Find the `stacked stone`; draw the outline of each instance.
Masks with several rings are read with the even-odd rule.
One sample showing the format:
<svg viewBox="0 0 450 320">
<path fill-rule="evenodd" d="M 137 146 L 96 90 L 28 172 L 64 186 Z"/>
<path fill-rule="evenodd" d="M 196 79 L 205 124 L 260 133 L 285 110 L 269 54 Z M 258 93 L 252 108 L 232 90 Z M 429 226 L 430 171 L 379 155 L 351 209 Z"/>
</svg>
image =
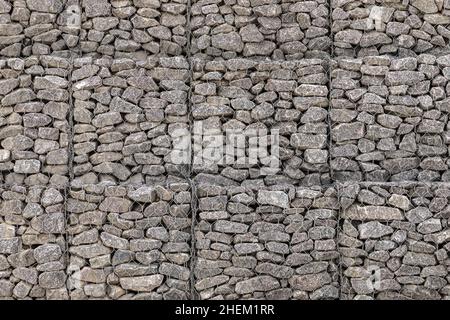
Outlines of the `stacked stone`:
<svg viewBox="0 0 450 320">
<path fill-rule="evenodd" d="M 0 0 L 0 57 L 25 57 L 33 55 L 46 55 L 53 54 L 68 57 L 71 55 L 71 50 L 75 48 L 78 44 L 79 21 L 78 0 Z"/>
<path fill-rule="evenodd" d="M 408 56 L 425 53 L 437 53 L 443 50 L 447 52 L 450 39 L 450 2 L 446 0 L 378 0 L 363 1 L 349 0 L 332 0 L 332 28 L 334 51 L 336 56 L 346 56 L 357 57 L 390 54 L 398 56 Z"/>
<path fill-rule="evenodd" d="M 15 186 L 11 187 L 0 187 L 0 299 L 68 299 L 68 293 L 66 287 L 66 243 L 65 238 L 64 191 L 54 188 L 48 188 L 41 186 L 26 187 L 22 186 Z"/>
<path fill-rule="evenodd" d="M 331 134 L 332 141 L 331 156 L 331 169 L 336 180 L 393 181 L 449 181 L 450 177 L 448 162 L 448 114 L 450 110 L 450 88 L 448 84 L 450 65 L 450 55 L 438 57 L 426 54 L 422 54 L 416 57 L 394 58 L 387 56 L 373 56 L 361 58 L 338 58 L 332 72 L 332 85 L 330 118 L 332 123 Z"/>
<path fill-rule="evenodd" d="M 67 201 L 68 221 L 67 227 L 70 258 L 68 269 L 69 280 L 68 285 L 71 299 L 188 299 L 190 288 L 189 282 L 190 272 L 188 268 L 190 259 L 191 220 L 190 216 L 191 196 L 188 183 L 179 183 L 164 187 L 158 186 L 154 187 L 142 186 L 137 187 L 100 184 L 70 188 Z"/>
<path fill-rule="evenodd" d="M 13 58 L 0 60 L 0 175 L 0 182 L 8 184 L 35 185 L 44 185 L 48 184 L 61 185 L 66 184 L 68 180 L 68 139 L 70 130 L 68 121 L 69 113 L 69 95 L 68 91 L 69 61 L 63 58 L 48 56 L 33 57 L 23 59 Z"/>
<path fill-rule="evenodd" d="M 195 288 L 201 299 L 337 299 L 339 295 L 338 284 L 338 254 L 336 240 L 337 217 L 339 206 L 336 192 L 333 187 L 297 187 L 289 186 L 266 189 L 253 190 L 241 187 L 221 187 L 209 185 L 198 185 L 198 210 L 195 231 L 196 262 L 194 270 Z"/>
<path fill-rule="evenodd" d="M 327 61 L 318 59 L 307 59 L 292 61 L 256 61 L 252 59 L 231 59 L 224 61 L 206 61 L 194 60 L 193 69 L 192 93 L 194 128 L 194 168 L 198 174 L 196 180 L 221 185 L 269 185 L 286 184 L 319 185 L 330 181 L 328 162 L 327 140 L 328 128 L 327 118 L 328 90 Z M 243 163 L 232 158 L 237 155 L 226 155 L 227 146 L 232 146 L 231 142 L 225 139 L 230 132 L 248 136 L 257 135 L 261 137 L 268 134 L 267 156 L 259 156 L 255 159 L 248 159 Z M 274 140 L 279 132 L 279 172 L 264 172 L 263 168 L 271 168 L 270 156 L 274 154 L 270 135 L 274 134 Z M 211 136 L 224 136 L 223 143 L 218 140 L 209 147 L 203 146 L 203 154 L 197 147 Z M 204 155 L 217 148 L 219 153 L 225 156 L 212 162 Z"/>
<path fill-rule="evenodd" d="M 342 210 L 342 229 L 339 235 L 339 250 L 341 255 L 342 273 L 342 299 L 434 299 L 449 299 L 450 295 L 449 255 L 450 249 L 449 207 L 448 202 L 450 198 L 450 185 L 437 183 L 429 184 L 365 184 L 344 185 L 339 188 Z"/>
<path fill-rule="evenodd" d="M 182 140 L 187 138 L 189 117 L 186 102 L 189 88 L 187 82 L 189 77 L 188 62 L 182 57 L 150 58 L 144 61 L 135 61 L 127 58 L 119 59 L 83 57 L 75 60 L 72 74 L 74 106 L 74 183 L 81 185 L 107 181 L 137 184 L 162 184 L 176 180 L 176 176 L 182 176 L 183 165 L 190 159 L 177 154 L 179 148 L 186 147 Z"/>
<path fill-rule="evenodd" d="M 129 0 L 125 1 L 117 0 L 110 1 L 106 0 L 82 0 L 82 27 L 80 39 L 80 47 L 83 55 L 90 55 L 95 57 L 108 56 L 116 58 L 124 58 L 143 59 L 148 55 L 176 56 L 184 54 L 187 43 L 187 32 L 186 28 L 187 16 L 187 0 Z"/>
<path fill-rule="evenodd" d="M 227 59 L 239 57 L 265 58 L 270 57 L 274 60 L 292 60 L 304 58 L 322 58 L 327 57 L 331 43 L 330 34 L 328 1 L 324 0 L 301 1 L 290 0 L 195 0 L 192 2 L 190 27 L 192 31 L 191 51 L 194 56 L 201 59 L 213 59 L 219 57 Z"/>
</svg>

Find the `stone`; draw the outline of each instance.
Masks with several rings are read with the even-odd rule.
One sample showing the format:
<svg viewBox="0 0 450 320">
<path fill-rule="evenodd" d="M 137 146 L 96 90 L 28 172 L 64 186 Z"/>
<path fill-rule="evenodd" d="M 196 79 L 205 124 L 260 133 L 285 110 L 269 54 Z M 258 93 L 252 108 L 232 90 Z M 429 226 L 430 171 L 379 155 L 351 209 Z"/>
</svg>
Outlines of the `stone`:
<svg viewBox="0 0 450 320">
<path fill-rule="evenodd" d="M 277 206 L 283 208 L 288 208 L 289 206 L 289 199 L 287 194 L 281 191 L 271 191 L 261 190 L 259 191 L 258 192 L 258 196 L 257 200 L 260 205 L 264 205 L 264 204 Z"/>
<path fill-rule="evenodd" d="M 229 280 L 229 276 L 223 275 L 219 275 L 215 276 L 202 279 L 196 282 L 195 287 L 196 289 L 200 291 L 208 289 L 214 287 L 219 286 L 225 283 Z"/>
<path fill-rule="evenodd" d="M 64 199 L 62 195 L 57 189 L 53 188 L 49 188 L 45 189 L 42 195 L 40 203 L 45 207 L 46 207 L 60 203 L 61 203 L 65 200 Z"/>
<path fill-rule="evenodd" d="M 397 208 L 388 207 L 384 206 L 364 206 L 352 205 L 343 212 L 343 217 L 347 219 L 363 221 L 372 220 L 382 220 L 386 221 L 393 220 L 404 220 L 404 217 L 401 211 Z"/>
<path fill-rule="evenodd" d="M 386 235 L 392 234 L 394 230 L 389 226 L 387 226 L 377 221 L 372 221 L 365 223 L 361 224 L 358 226 L 359 234 L 359 238 L 362 239 L 373 239 L 380 238 Z"/>
<path fill-rule="evenodd" d="M 4 223 L 0 223 L 0 239 L 9 239 L 14 238 L 16 234 L 16 230 L 15 226 L 6 224 Z"/>
<path fill-rule="evenodd" d="M 42 288 L 49 289 L 55 289 L 63 287 L 65 285 L 66 277 L 65 273 L 62 271 L 53 271 L 49 272 L 44 272 L 39 275 L 39 284 Z"/>
<path fill-rule="evenodd" d="M 128 241 L 125 239 L 123 239 L 112 234 L 105 232 L 100 233 L 100 238 L 105 246 L 117 249 L 128 249 L 129 245 Z"/>
<path fill-rule="evenodd" d="M 241 52 L 243 49 L 244 44 L 243 43 L 240 36 L 237 32 L 229 32 L 229 33 L 213 35 L 211 38 L 212 47 L 213 46 L 219 49 L 233 51 Z"/>
<path fill-rule="evenodd" d="M 433 216 L 432 215 L 432 214 L 428 208 L 424 207 L 416 207 L 405 213 L 405 216 L 407 220 L 413 223 L 420 223 Z"/>
<path fill-rule="evenodd" d="M 433 25 L 446 25 L 450 23 L 450 17 L 439 14 L 426 14 L 424 15 L 424 19 L 427 23 L 428 22 Z"/>
<path fill-rule="evenodd" d="M 106 0 L 84 0 L 82 5 L 83 5 L 87 18 L 88 17 L 106 16 L 111 14 L 111 4 Z"/>
<path fill-rule="evenodd" d="M 215 223 L 213 227 L 215 231 L 226 233 L 233 233 L 231 234 L 240 233 L 246 233 L 249 227 L 245 224 L 240 223 L 236 222 L 221 220 L 220 220 Z"/>
<path fill-rule="evenodd" d="M 438 244 L 441 244 L 449 240 L 450 238 L 450 229 L 446 229 L 446 230 L 430 235 L 432 240 L 433 241 Z"/>
<path fill-rule="evenodd" d="M 38 127 L 42 127 L 47 125 L 51 122 L 51 118 L 48 116 L 43 114 L 35 113 L 28 113 L 23 116 L 23 122 L 25 127 L 33 128 Z"/>
<path fill-rule="evenodd" d="M 387 202 L 391 205 L 403 210 L 409 210 L 411 206 L 411 203 L 407 196 L 394 194 L 392 195 L 391 195 Z"/>
<path fill-rule="evenodd" d="M 13 273 L 14 277 L 27 282 L 31 284 L 37 284 L 38 278 L 38 273 L 35 269 L 22 267 L 20 267 L 15 269 L 14 268 Z"/>
<path fill-rule="evenodd" d="M 441 231 L 442 227 L 440 220 L 441 219 L 429 219 L 420 223 L 417 227 L 417 231 L 423 234 L 427 234 L 436 232 Z"/>
<path fill-rule="evenodd" d="M 61 256 L 62 255 L 62 251 L 59 245 L 53 244 L 47 244 L 37 247 L 34 251 L 34 257 L 38 263 L 43 264 L 49 262 L 58 260 Z"/>
<path fill-rule="evenodd" d="M 49 214 L 44 214 L 34 217 L 31 221 L 31 227 L 37 231 L 41 233 L 48 234 L 62 234 L 66 232 L 65 225 L 65 217 L 64 213 L 60 212 L 57 212 Z"/>
<path fill-rule="evenodd" d="M 92 19 L 94 29 L 100 31 L 106 31 L 115 28 L 119 23 L 119 19 L 115 17 L 97 17 Z"/>
<path fill-rule="evenodd" d="M 47 13 L 58 13 L 62 12 L 63 6 L 63 2 L 60 0 L 26 0 L 26 1 L 27 6 L 30 10 L 35 11 Z"/>
<path fill-rule="evenodd" d="M 314 291 L 330 283 L 331 283 L 331 278 L 328 273 L 322 272 L 322 273 L 303 275 L 295 275 L 289 279 L 289 283 L 292 288 L 297 290 L 301 290 L 305 291 L 310 292 Z"/>
<path fill-rule="evenodd" d="M 114 197 L 106 197 L 102 202 L 99 207 L 100 210 L 108 212 L 112 212 L 121 213 L 126 212 L 131 208 L 132 202 L 129 200 L 124 198 Z"/>
<path fill-rule="evenodd" d="M 405 85 L 413 85 L 419 82 L 424 80 L 425 76 L 423 73 L 414 71 L 397 71 L 393 72 L 388 72 L 386 75 L 386 84 L 390 86 Z"/>
<path fill-rule="evenodd" d="M 0 80 L 0 95 L 6 95 L 19 86 L 19 82 L 20 83 L 18 79 L 3 79 L 5 80 Z"/>
<path fill-rule="evenodd" d="M 0 254 L 13 254 L 18 253 L 21 246 L 21 243 L 20 238 L 16 237 L 12 238 L 5 239 L 3 238 L 0 239 Z"/>
<path fill-rule="evenodd" d="M 147 203 L 151 203 L 155 201 L 156 199 L 156 192 L 154 188 L 150 187 L 142 186 L 144 187 L 140 187 L 135 190 L 131 191 L 128 192 L 128 197 L 132 200 L 138 202 Z"/>
<path fill-rule="evenodd" d="M 35 93 L 30 89 L 26 88 L 22 88 L 14 91 L 6 95 L 1 101 L 2 106 L 4 107 L 8 106 L 22 103 L 26 102 L 31 101 L 37 98 Z"/>
<path fill-rule="evenodd" d="M 344 31 L 340 31 L 335 34 L 335 41 L 347 43 L 355 45 L 360 43 L 361 39 L 363 35 L 360 31 L 354 30 L 342 30 Z"/>
<path fill-rule="evenodd" d="M 244 294 L 251 293 L 256 291 L 260 291 L 264 292 L 269 291 L 276 289 L 280 287 L 280 283 L 274 278 L 270 276 L 258 276 L 253 278 L 246 280 L 238 282 L 236 284 L 235 290 L 237 294 Z"/>
<path fill-rule="evenodd" d="M 190 271 L 188 268 L 174 264 L 166 263 L 162 263 L 159 269 L 159 271 L 162 275 L 166 275 L 168 277 L 186 281 L 189 280 L 190 275 Z"/>
<path fill-rule="evenodd" d="M 110 249 L 106 247 L 101 244 L 88 244 L 90 245 L 72 246 L 69 249 L 70 253 L 77 255 L 83 258 L 89 259 L 110 253 Z"/>
<path fill-rule="evenodd" d="M 345 123 L 336 125 L 332 130 L 332 137 L 334 141 L 339 142 L 345 141 L 349 140 L 360 139 L 364 137 L 365 131 L 364 124 L 359 122 L 349 124 Z"/>
<path fill-rule="evenodd" d="M 120 284 L 122 288 L 126 290 L 130 290 L 138 292 L 151 292 L 162 284 L 164 277 L 163 275 L 149 275 L 151 276 L 130 277 L 120 278 Z"/>
<path fill-rule="evenodd" d="M 407 252 L 402 260 L 403 264 L 411 265 L 416 266 L 432 266 L 436 264 L 436 260 L 434 256 L 430 254 L 422 253 L 411 252 Z"/>
<path fill-rule="evenodd" d="M 80 270 L 78 274 L 73 274 L 72 278 L 77 280 L 86 282 L 91 283 L 104 283 L 106 279 L 106 275 L 104 271 L 105 270 L 98 270 L 87 267 L 85 267 Z"/>
<path fill-rule="evenodd" d="M 416 7 L 416 8 L 425 13 L 436 13 L 438 12 L 438 8 L 434 1 L 419 0 L 415 0 L 412 2 L 412 6 Z"/>
<path fill-rule="evenodd" d="M 243 42 L 260 42 L 264 40 L 264 37 L 255 24 L 250 24 L 245 26 L 240 29 L 239 33 Z"/>
<path fill-rule="evenodd" d="M 7 297 L 11 297 L 13 292 L 14 284 L 7 280 L 1 279 L 0 280 L 0 297 L 4 298 Z"/>
<path fill-rule="evenodd" d="M 310 149 L 320 149 L 324 147 L 325 147 L 327 141 L 327 137 L 326 135 L 316 134 L 310 134 L 296 133 L 298 134 L 293 134 L 291 137 L 291 145 L 296 148 L 301 150 Z"/>
</svg>

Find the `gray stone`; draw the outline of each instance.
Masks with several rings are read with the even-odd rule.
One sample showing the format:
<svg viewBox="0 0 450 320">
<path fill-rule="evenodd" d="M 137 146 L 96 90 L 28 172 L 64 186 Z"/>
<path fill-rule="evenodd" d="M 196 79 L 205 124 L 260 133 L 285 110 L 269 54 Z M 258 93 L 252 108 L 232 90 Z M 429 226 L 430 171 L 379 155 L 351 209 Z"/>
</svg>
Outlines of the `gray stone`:
<svg viewBox="0 0 450 320">
<path fill-rule="evenodd" d="M 37 262 L 41 264 L 49 262 L 58 260 L 61 256 L 62 255 L 62 251 L 59 245 L 53 244 L 47 244 L 37 247 L 34 251 L 34 256 Z"/>
<path fill-rule="evenodd" d="M 159 287 L 162 283 L 165 277 L 161 275 L 149 275 L 151 276 L 130 277 L 120 278 L 120 284 L 122 288 L 126 290 L 130 290 L 138 292 L 150 292 Z"/>
<path fill-rule="evenodd" d="M 407 252 L 404 257 L 402 261 L 404 264 L 416 266 L 432 266 L 436 264 L 436 260 L 434 256 L 430 254 L 413 252 Z"/>
<path fill-rule="evenodd" d="M 49 289 L 55 289 L 63 287 L 65 285 L 66 277 L 65 273 L 62 271 L 53 271 L 51 272 L 45 272 L 40 274 L 39 277 L 39 284 L 42 288 Z"/>
<path fill-rule="evenodd" d="M 236 283 L 235 291 L 239 294 L 246 294 L 251 293 L 256 291 L 260 291 L 264 292 L 276 289 L 280 287 L 280 283 L 274 278 L 270 276 L 258 276 L 256 277 L 242 281 Z"/>
<path fill-rule="evenodd" d="M 26 0 L 27 7 L 31 10 L 34 11 L 49 13 L 59 13 L 62 11 L 63 7 L 63 2 L 60 0 Z"/>
<path fill-rule="evenodd" d="M 249 228 L 248 225 L 231 221 L 219 220 L 214 224 L 213 228 L 214 230 L 219 232 L 235 234 L 236 233 L 243 233 L 247 232 L 248 228 Z"/>
<path fill-rule="evenodd" d="M 392 234 L 394 230 L 389 226 L 387 226 L 377 221 L 372 221 L 365 223 L 361 224 L 358 226 L 359 234 L 360 239 L 369 239 L 369 238 L 373 239 L 380 238 L 386 235 Z"/>
<path fill-rule="evenodd" d="M 259 191 L 258 192 L 258 196 L 257 200 L 260 205 L 264 205 L 265 204 L 277 206 L 283 208 L 288 208 L 289 206 L 289 198 L 287 194 L 281 191 L 273 191 L 261 190 Z"/>
<path fill-rule="evenodd" d="M 361 221 L 374 220 L 383 220 L 387 221 L 392 220 L 404 220 L 404 216 L 400 210 L 396 208 L 387 207 L 383 206 L 363 206 L 353 205 L 343 212 L 343 217 L 347 219 L 357 220 Z"/>
<path fill-rule="evenodd" d="M 301 290 L 305 291 L 310 292 L 314 291 L 330 283 L 331 283 L 331 278 L 328 273 L 322 272 L 322 273 L 302 275 L 295 275 L 289 279 L 289 283 L 293 289 Z"/>
<path fill-rule="evenodd" d="M 0 254 L 11 254 L 18 253 L 21 246 L 21 243 L 20 238 L 16 237 L 12 238 L 6 239 L 0 239 Z"/>
<path fill-rule="evenodd" d="M 108 212 L 112 212 L 121 213 L 126 212 L 131 208 L 132 202 L 129 200 L 125 198 L 113 197 L 106 197 L 102 202 L 99 207 L 100 210 Z"/>
<path fill-rule="evenodd" d="M 211 38 L 211 42 L 213 46 L 219 49 L 232 51 L 241 52 L 243 49 L 244 44 L 243 43 L 239 34 L 235 32 L 231 32 L 227 33 L 214 35 Z"/>
<path fill-rule="evenodd" d="M 31 89 L 26 88 L 22 88 L 14 91 L 6 95 L 1 101 L 2 106 L 8 106 L 26 102 L 36 99 L 36 95 L 35 94 Z"/>
<path fill-rule="evenodd" d="M 354 122 L 356 123 L 349 123 L 351 124 L 344 123 L 336 125 L 332 130 L 332 137 L 334 141 L 339 142 L 363 138 L 365 133 L 364 130 L 364 124 L 359 122 Z"/>
</svg>

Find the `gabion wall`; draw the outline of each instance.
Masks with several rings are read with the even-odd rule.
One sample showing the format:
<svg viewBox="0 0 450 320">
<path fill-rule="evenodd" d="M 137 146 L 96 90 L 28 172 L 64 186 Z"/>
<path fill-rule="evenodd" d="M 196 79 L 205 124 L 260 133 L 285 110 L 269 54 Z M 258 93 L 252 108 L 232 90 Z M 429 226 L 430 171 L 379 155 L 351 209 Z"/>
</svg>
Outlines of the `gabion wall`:
<svg viewBox="0 0 450 320">
<path fill-rule="evenodd" d="M 191 227 L 191 194 L 188 184 L 171 184 L 167 188 L 160 186 L 155 188 L 144 186 L 137 187 L 110 185 L 86 185 L 80 188 L 70 188 L 67 200 L 69 259 L 67 271 L 69 275 L 68 288 L 72 299 L 100 298 L 117 299 L 188 299 L 190 290 L 189 281 L 190 275 L 189 271 Z"/>
<path fill-rule="evenodd" d="M 74 132 L 73 143 L 74 155 L 73 182 L 79 185 L 108 181 L 138 184 L 164 184 L 174 176 L 179 176 L 182 170 L 171 158 L 171 151 L 174 150 L 173 141 L 181 135 L 189 133 L 187 102 L 188 89 L 189 65 L 184 57 L 170 57 L 150 59 L 141 63 L 125 58 L 119 59 L 83 57 L 75 60 L 72 74 L 74 113 Z"/>
<path fill-rule="evenodd" d="M 69 89 L 70 63 L 67 59 L 50 56 L 34 56 L 25 59 L 13 58 L 0 60 L 0 100 L 2 117 L 0 127 L 0 177 L 2 183 L 11 184 L 34 185 L 64 185 L 68 183 L 69 139 L 71 129 L 69 125 Z"/>
<path fill-rule="evenodd" d="M 81 13 L 78 4 L 79 0 L 0 0 L 0 58 L 9 57 L 25 57 L 33 55 L 44 55 L 55 54 L 67 57 L 71 56 L 71 51 L 76 50 L 79 40 L 79 26 L 73 18 Z"/>
<path fill-rule="evenodd" d="M 332 71 L 331 116 L 332 125 L 331 134 L 333 144 L 331 152 L 331 167 L 336 180 L 345 181 L 349 180 L 380 181 L 449 181 L 448 152 L 449 140 L 447 134 L 448 113 L 450 112 L 450 86 L 448 85 L 450 60 L 450 55 L 437 57 L 427 54 L 422 54 L 416 57 L 393 58 L 388 56 L 371 56 L 357 59 L 349 58 L 338 58 Z"/>
<path fill-rule="evenodd" d="M 95 0 L 81 0 L 82 11 L 80 39 L 80 49 L 83 54 L 95 57 L 132 58 L 141 57 L 146 54 L 153 55 L 177 56 L 184 53 L 187 43 L 187 32 L 186 28 L 187 18 L 187 0 L 155 0 L 151 1 L 145 0 L 121 1 Z"/>
<path fill-rule="evenodd" d="M 239 57 L 269 57 L 275 60 L 279 59 L 296 60 L 305 57 L 320 57 L 327 56 L 331 43 L 330 35 L 328 1 L 324 0 L 305 1 L 287 0 L 252 0 L 248 1 L 224 0 L 192 0 L 190 27 L 193 39 L 191 47 L 192 54 L 196 57 L 203 59 L 213 59 L 217 57 L 228 59 Z"/>
<path fill-rule="evenodd" d="M 450 32 L 449 28 L 450 22 L 450 3 L 446 0 L 369 0 L 365 1 L 345 0 L 331 0 L 332 10 L 332 23 L 333 44 L 336 55 L 353 57 L 372 56 L 387 54 L 403 56 L 411 56 L 424 53 L 439 53 L 441 49 L 448 46 L 450 38 Z"/>
<path fill-rule="evenodd" d="M 195 288 L 199 293 L 201 299 L 251 299 L 335 299 L 339 298 L 338 281 L 338 255 L 336 240 L 336 230 L 339 205 L 335 188 L 308 188 L 288 186 L 280 188 L 253 190 L 240 187 L 222 187 L 202 185 L 197 188 L 199 209 L 195 231 L 197 258 L 194 268 Z"/>
<path fill-rule="evenodd" d="M 65 191 L 54 188 L 39 186 L 26 187 L 22 186 L 7 187 L 0 188 L 1 197 L 0 210 L 0 298 L 29 299 L 67 299 L 69 294 L 66 285 L 67 248 L 64 207 Z"/>
<path fill-rule="evenodd" d="M 366 299 L 370 297 L 380 299 L 448 299 L 450 294 L 449 272 L 450 231 L 449 227 L 450 217 L 448 203 L 450 196 L 450 185 L 411 184 L 397 185 L 374 184 L 344 185 L 341 195 L 341 204 L 343 208 L 341 215 L 341 230 L 338 241 L 342 265 L 342 299 Z M 377 276 L 381 280 L 372 284 L 369 278 Z"/>
<path fill-rule="evenodd" d="M 450 0 L 0 0 L 0 299 L 314 299 L 450 299 L 450 235 L 448 207 L 450 196 L 449 137 L 450 83 Z M 231 131 L 249 148 L 257 133 L 267 133 L 266 152 L 254 162 L 239 162 L 228 148 Z"/>
<path fill-rule="evenodd" d="M 279 172 L 265 176 L 260 169 L 266 165 L 265 158 L 259 159 L 247 168 L 223 159 L 222 163 L 214 159 L 210 160 L 197 153 L 195 148 L 205 140 L 194 141 L 194 170 L 198 173 L 207 173 L 217 175 L 214 179 L 215 183 L 248 185 L 256 183 L 261 185 L 294 184 L 318 185 L 330 182 L 328 162 L 328 98 L 328 90 L 327 61 L 318 59 L 306 59 L 285 62 L 271 61 L 259 62 L 247 59 L 232 59 L 224 61 L 206 61 L 195 59 L 193 74 L 192 114 L 194 121 L 194 130 L 200 125 L 205 135 L 225 135 L 226 130 L 234 130 L 236 134 L 251 136 L 259 130 L 266 130 L 269 134 L 277 130 L 279 134 Z M 203 153 L 208 153 L 208 148 L 202 148 Z M 268 141 L 269 145 L 276 142 Z"/>
</svg>

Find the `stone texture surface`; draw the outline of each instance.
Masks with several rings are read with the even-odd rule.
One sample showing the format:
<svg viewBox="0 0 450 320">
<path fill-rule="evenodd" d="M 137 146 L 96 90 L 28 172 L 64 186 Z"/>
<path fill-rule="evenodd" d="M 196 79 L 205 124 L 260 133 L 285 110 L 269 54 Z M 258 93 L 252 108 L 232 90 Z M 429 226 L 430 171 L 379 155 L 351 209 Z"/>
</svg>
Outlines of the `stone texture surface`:
<svg viewBox="0 0 450 320">
<path fill-rule="evenodd" d="M 76 50 L 79 40 L 79 29 L 80 13 L 77 0 L 22 0 L 18 1 L 6 0 L 0 1 L 0 57 L 25 57 L 33 55 L 57 55 L 67 57 L 72 56 L 72 51 Z"/>
<path fill-rule="evenodd" d="M 67 246 L 65 235 L 64 190 L 39 186 L 26 187 L 22 186 L 14 186 L 12 187 L 0 187 L 0 299 L 55 299 L 60 300 L 69 298 L 66 282 Z"/>
<path fill-rule="evenodd" d="M 342 299 L 410 299 L 419 300 L 430 299 L 434 300 L 448 299 L 450 294 L 449 261 L 450 242 L 449 213 L 450 184 L 438 184 L 407 183 L 399 184 L 377 184 L 364 183 L 340 185 L 338 188 L 342 210 L 338 240 L 342 269 Z M 383 216 L 374 213 L 383 212 Z"/>
<path fill-rule="evenodd" d="M 203 59 L 213 59 L 219 57 L 227 59 L 239 57 L 269 57 L 275 60 L 294 60 L 304 58 L 322 58 L 327 57 L 331 46 L 328 1 L 322 0 L 303 1 L 289 0 L 252 0 L 248 1 L 206 0 L 194 0 L 191 9 L 191 24 L 192 36 L 191 51 L 195 57 Z"/>
<path fill-rule="evenodd" d="M 68 60 L 52 56 L 35 56 L 23 59 L 13 58 L 0 60 L 0 181 L 5 184 L 38 185 L 44 185 L 48 184 L 61 185 L 67 184 L 68 180 L 69 142 L 70 129 L 69 124 L 69 84 L 68 80 L 70 64 Z"/>
<path fill-rule="evenodd" d="M 0 299 L 337 299 L 449 299 L 449 251 L 450 235 L 448 207 L 449 182 L 448 129 L 450 62 L 450 0 L 431 0 L 131 0 L 0 0 Z M 269 134 L 265 151 L 239 162 L 227 147 L 232 139 L 245 136 L 246 148 L 254 143 L 254 135 Z M 280 163 L 271 168 L 274 145 L 278 145 Z M 192 138 L 201 124 L 206 136 Z M 279 137 L 269 136 L 279 129 Z"/>
<path fill-rule="evenodd" d="M 157 0 L 147 1 L 143 0 L 127 1 L 87 0 L 80 0 L 82 16 L 80 40 L 80 48 L 83 55 L 98 57 L 107 56 L 115 58 L 123 58 L 144 59 L 148 56 L 160 55 L 165 56 L 177 56 L 185 53 L 187 44 L 187 32 L 186 28 L 187 18 L 187 0 Z"/>
<path fill-rule="evenodd" d="M 339 56 L 359 57 L 386 54 L 402 56 L 414 56 L 415 54 L 448 52 L 448 46 L 450 39 L 450 31 L 448 27 L 450 23 L 450 5 L 448 1 L 436 0 L 388 0 L 359 1 L 349 0 L 331 0 L 332 12 L 331 16 L 332 22 L 331 30 L 333 35 L 334 55 Z"/>
<path fill-rule="evenodd" d="M 191 194 L 187 183 L 153 187 L 147 186 L 131 187 L 104 184 L 86 185 L 80 188 L 74 187 L 69 190 L 67 202 L 68 224 L 67 228 L 70 259 L 67 270 L 69 277 L 68 288 L 71 299 L 118 299 L 125 300 L 186 299 L 190 298 L 189 271 L 191 233 Z"/>
<path fill-rule="evenodd" d="M 448 165 L 448 133 L 449 91 L 447 70 L 449 63 L 450 55 L 437 57 L 427 54 L 422 54 L 416 57 L 394 58 L 387 56 L 369 56 L 362 58 L 338 58 L 333 66 L 332 75 L 331 109 L 330 114 L 332 126 L 331 169 L 336 180 L 391 181 L 448 181 L 450 172 Z"/>
<path fill-rule="evenodd" d="M 323 187 L 300 187 L 288 186 L 266 189 L 235 187 L 222 187 L 202 184 L 197 187 L 197 192 L 199 207 L 195 229 L 195 246 L 197 257 L 194 270 L 195 288 L 201 299 L 306 299 L 337 299 L 339 295 L 338 284 L 338 256 L 336 240 L 337 218 L 339 206 L 335 189 Z M 260 197 L 273 200 L 260 203 Z"/>
<path fill-rule="evenodd" d="M 164 184 L 168 181 L 176 181 L 176 176 L 180 176 L 184 165 L 174 157 L 172 151 L 176 149 L 178 139 L 183 139 L 189 133 L 187 102 L 188 84 L 188 62 L 182 57 L 150 58 L 142 62 L 136 62 L 128 58 L 118 59 L 83 57 L 75 60 L 72 74 L 74 107 L 74 183 L 80 185 L 105 181 L 136 184 Z"/>
<path fill-rule="evenodd" d="M 207 181 L 225 185 L 265 185 L 288 184 L 317 185 L 330 182 L 328 163 L 328 135 L 327 108 L 328 82 L 326 61 L 318 59 L 306 59 L 286 62 L 264 61 L 259 62 L 248 59 L 232 59 L 225 61 L 206 61 L 194 59 L 192 107 L 193 124 L 196 137 L 193 142 L 194 161 L 193 165 L 199 181 Z M 227 157 L 227 146 L 234 147 L 225 137 L 233 135 L 246 136 L 247 141 L 252 135 L 265 136 L 279 132 L 278 172 L 264 172 L 263 168 L 270 168 L 270 156 L 275 154 L 271 148 L 271 136 L 267 141 L 267 155 L 255 156 L 252 160 L 248 157 L 242 161 Z M 225 155 L 219 158 L 209 157 L 210 153 Z M 209 140 L 213 141 L 208 145 L 203 142 Z M 206 145 L 202 149 L 198 148 L 201 144 Z M 218 140 L 223 136 L 223 141 Z"/>
</svg>

